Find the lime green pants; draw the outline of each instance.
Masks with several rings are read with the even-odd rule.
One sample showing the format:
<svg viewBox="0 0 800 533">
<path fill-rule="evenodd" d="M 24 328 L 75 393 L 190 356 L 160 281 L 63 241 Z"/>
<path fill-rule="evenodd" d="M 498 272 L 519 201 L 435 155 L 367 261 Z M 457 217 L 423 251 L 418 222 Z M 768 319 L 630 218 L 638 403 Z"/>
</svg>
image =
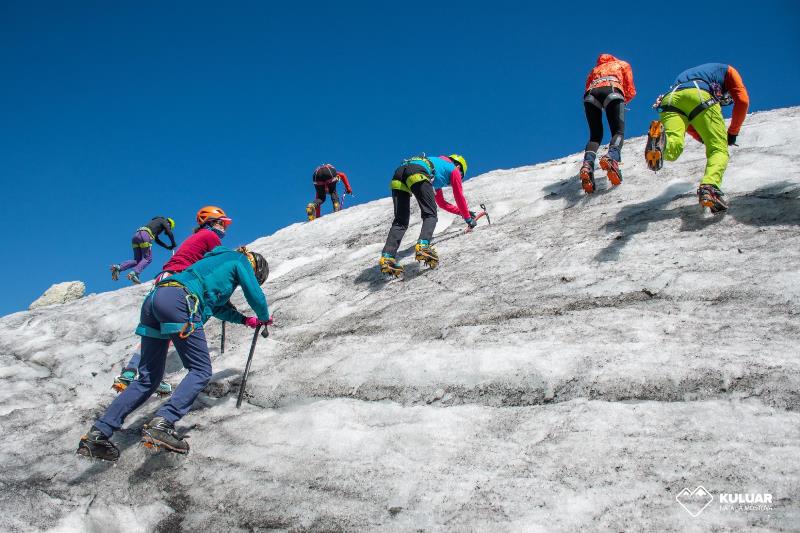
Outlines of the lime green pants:
<svg viewBox="0 0 800 533">
<path fill-rule="evenodd" d="M 664 97 L 662 104 L 673 106 L 685 112 L 686 115 L 672 111 L 661 112 L 659 118 L 665 128 L 666 140 L 666 146 L 664 152 L 664 159 L 668 161 L 677 160 L 683 151 L 685 135 L 688 125 L 693 126 L 703 140 L 705 146 L 707 160 L 704 174 L 701 184 L 709 184 L 720 187 L 723 175 L 727 167 L 729 157 L 727 141 L 727 130 L 719 105 L 714 105 L 702 112 L 690 122 L 686 116 L 703 101 L 710 98 L 709 92 L 692 88 L 670 93 Z"/>
</svg>

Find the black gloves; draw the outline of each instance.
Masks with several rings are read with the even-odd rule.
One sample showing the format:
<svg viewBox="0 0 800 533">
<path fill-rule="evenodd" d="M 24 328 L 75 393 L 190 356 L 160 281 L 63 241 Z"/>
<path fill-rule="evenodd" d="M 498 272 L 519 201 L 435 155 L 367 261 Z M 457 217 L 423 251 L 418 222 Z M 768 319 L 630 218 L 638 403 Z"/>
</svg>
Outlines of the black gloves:
<svg viewBox="0 0 800 533">
<path fill-rule="evenodd" d="M 728 146 L 735 145 L 739 146 L 736 143 L 737 138 L 738 134 L 733 134 L 729 132 L 727 135 L 727 142 Z"/>
</svg>

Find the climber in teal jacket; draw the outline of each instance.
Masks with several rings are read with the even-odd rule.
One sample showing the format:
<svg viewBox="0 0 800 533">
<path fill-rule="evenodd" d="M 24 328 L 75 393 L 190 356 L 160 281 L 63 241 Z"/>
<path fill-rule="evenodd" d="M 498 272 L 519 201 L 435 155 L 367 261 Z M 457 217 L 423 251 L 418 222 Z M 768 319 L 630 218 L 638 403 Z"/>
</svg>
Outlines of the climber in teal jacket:
<svg viewBox="0 0 800 533">
<path fill-rule="evenodd" d="M 138 376 L 112 403 L 79 443 L 78 453 L 112 461 L 118 460 L 119 451 L 109 439 L 114 431 L 120 428 L 126 417 L 145 402 L 157 389 L 163 377 L 168 348 L 171 340 L 188 373 L 169 399 L 143 428 L 143 442 L 160 445 L 179 453 L 188 453 L 189 445 L 175 430 L 174 424 L 188 413 L 198 395 L 208 383 L 213 372 L 203 325 L 211 316 L 254 328 L 271 323 L 267 302 L 260 287 L 268 276 L 268 262 L 259 254 L 240 247 L 235 251 L 219 245 L 188 269 L 158 282 L 142 304 L 140 320 L 136 333 L 142 337 Z M 238 285 L 242 287 L 246 300 L 257 316 L 246 317 L 237 311 L 228 301 Z"/>
<path fill-rule="evenodd" d="M 243 324 L 245 317 L 228 301 L 235 290 L 240 285 L 247 301 L 260 320 L 265 321 L 269 320 L 269 308 L 260 286 L 255 268 L 246 254 L 231 250 L 223 246 L 217 246 L 189 268 L 164 280 L 164 284 L 158 284 L 157 287 L 181 285 L 197 304 L 191 303 L 196 312 L 192 316 L 192 323 L 195 328 L 200 327 L 212 316 L 228 322 Z M 187 327 L 187 322 L 176 323 L 159 321 L 160 327 L 156 329 L 141 322 L 136 331 L 138 335 L 159 338 L 167 338 Z M 266 265 L 260 253 L 248 252 L 258 258 Z M 153 306 L 155 300 L 150 299 Z"/>
</svg>

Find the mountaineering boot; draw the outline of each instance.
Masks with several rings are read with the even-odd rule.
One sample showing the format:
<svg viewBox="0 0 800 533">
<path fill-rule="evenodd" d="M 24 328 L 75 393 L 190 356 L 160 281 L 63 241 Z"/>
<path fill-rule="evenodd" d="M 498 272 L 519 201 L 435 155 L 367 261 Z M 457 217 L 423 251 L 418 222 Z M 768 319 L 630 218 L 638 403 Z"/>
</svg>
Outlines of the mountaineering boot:
<svg viewBox="0 0 800 533">
<path fill-rule="evenodd" d="M 600 166 L 607 174 L 608 179 L 613 186 L 619 186 L 622 182 L 622 176 L 618 161 L 606 155 L 600 158 Z"/>
<path fill-rule="evenodd" d="M 178 453 L 185 454 L 189 452 L 189 445 L 184 439 L 185 435 L 181 436 L 176 432 L 173 424 L 167 421 L 162 417 L 155 417 L 144 425 L 142 431 L 142 442 L 146 447 L 156 449 L 163 447 L 164 449 Z"/>
<path fill-rule="evenodd" d="M 307 205 L 306 210 L 308 221 L 313 221 L 316 217 L 316 207 L 315 203 L 312 202 Z"/>
<path fill-rule="evenodd" d="M 584 161 L 582 166 L 580 172 L 581 185 L 586 194 L 592 194 L 595 189 L 594 172 L 594 168 L 593 164 L 587 161 Z"/>
<path fill-rule="evenodd" d="M 431 269 L 438 267 L 439 259 L 436 250 L 430 245 L 428 241 L 419 241 L 415 247 L 415 258 L 417 261 L 424 262 Z"/>
<path fill-rule="evenodd" d="M 665 147 L 666 141 L 664 128 L 662 123 L 657 120 L 652 120 L 649 130 L 645 153 L 646 161 L 649 168 L 654 171 L 660 170 L 663 165 L 663 151 Z"/>
<path fill-rule="evenodd" d="M 716 186 L 709 184 L 704 184 L 697 189 L 698 200 L 701 206 L 707 207 L 715 214 L 726 211 L 728 209 L 728 205 L 724 197 L 724 193 Z"/>
<path fill-rule="evenodd" d="M 121 375 L 116 377 L 112 386 L 115 391 L 120 392 L 124 391 L 137 376 L 136 369 L 126 369 Z M 173 391 L 172 385 L 165 381 L 161 381 L 155 392 L 159 396 L 163 397 L 171 395 Z"/>
<path fill-rule="evenodd" d="M 137 284 L 141 284 L 141 281 L 137 273 L 135 271 L 130 273 L 129 273 L 127 277 L 132 283 Z"/>
<path fill-rule="evenodd" d="M 333 202 L 333 208 L 334 212 L 337 212 L 341 210 L 341 204 L 338 202 Z"/>
<path fill-rule="evenodd" d="M 397 263 L 396 259 L 389 254 L 384 253 L 380 259 L 379 264 L 381 273 L 389 275 L 396 277 L 400 276 L 403 272 L 403 267 Z"/>
<path fill-rule="evenodd" d="M 120 453 L 117 447 L 98 429 L 93 425 L 89 432 L 81 437 L 76 453 L 90 458 L 95 458 L 114 462 L 118 460 Z"/>
<path fill-rule="evenodd" d="M 120 269 L 119 265 L 114 264 L 110 266 L 112 280 L 115 281 L 119 280 Z"/>
<path fill-rule="evenodd" d="M 173 390 L 172 385 L 165 381 L 161 381 L 155 393 L 161 397 L 168 396 L 172 394 Z"/>
<path fill-rule="evenodd" d="M 120 375 L 115 378 L 113 383 L 112 388 L 118 392 L 124 391 L 128 386 L 137 376 L 137 370 L 133 368 L 126 368 Z"/>
</svg>

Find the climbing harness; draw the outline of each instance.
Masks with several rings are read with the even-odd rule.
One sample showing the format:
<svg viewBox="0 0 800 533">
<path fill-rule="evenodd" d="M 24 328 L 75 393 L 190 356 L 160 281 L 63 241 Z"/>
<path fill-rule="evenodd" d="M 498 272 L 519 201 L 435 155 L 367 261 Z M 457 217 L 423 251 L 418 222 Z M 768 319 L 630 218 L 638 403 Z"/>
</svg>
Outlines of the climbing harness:
<svg viewBox="0 0 800 533">
<path fill-rule="evenodd" d="M 181 328 L 178 334 L 181 339 L 185 339 L 192 335 L 196 329 L 196 323 L 195 318 L 198 317 L 199 303 L 199 298 L 188 290 L 184 285 L 176 281 L 166 280 L 157 283 L 153 290 L 154 293 L 158 288 L 169 287 L 179 287 L 186 293 L 185 298 L 189 312 L 188 320 Z M 151 305 L 154 305 L 152 298 Z"/>
<path fill-rule="evenodd" d="M 688 113 L 672 105 L 673 95 L 676 91 L 692 89 L 689 87 L 682 87 L 683 83 L 675 85 L 668 93 L 659 95 L 652 107 L 660 112 L 674 112 L 683 115 L 691 122 L 700 114 L 707 109 L 717 104 L 722 106 L 729 105 L 733 102 L 732 98 L 717 82 L 709 83 L 702 80 L 690 80 L 693 86 L 697 89 L 699 97 L 701 101 L 693 110 Z M 704 98 L 703 91 L 699 86 L 698 81 L 706 84 L 709 89 L 706 93 L 710 98 Z M 666 97 L 670 98 L 670 104 L 664 104 L 663 101 Z"/>
</svg>

